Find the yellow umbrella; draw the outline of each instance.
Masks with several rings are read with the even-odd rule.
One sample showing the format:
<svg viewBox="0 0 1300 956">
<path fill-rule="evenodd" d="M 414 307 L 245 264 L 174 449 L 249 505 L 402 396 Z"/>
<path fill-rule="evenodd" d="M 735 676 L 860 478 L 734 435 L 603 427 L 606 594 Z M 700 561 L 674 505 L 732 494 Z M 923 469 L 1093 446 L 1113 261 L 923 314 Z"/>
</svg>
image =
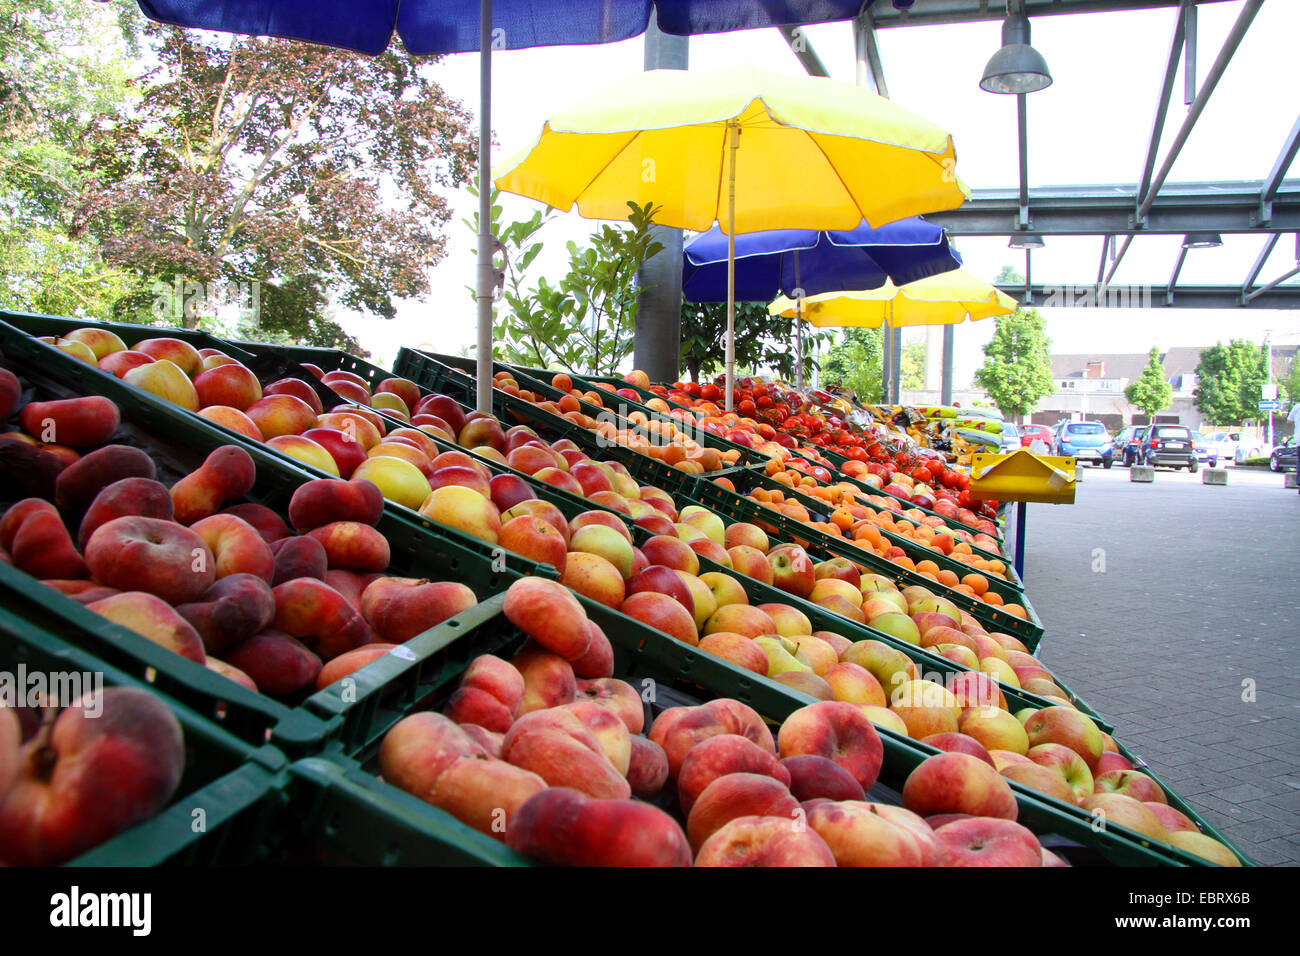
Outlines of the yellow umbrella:
<svg viewBox="0 0 1300 956">
<path fill-rule="evenodd" d="M 500 190 L 527 196 L 566 211 L 576 206 L 583 217 L 627 220 L 629 201 L 659 206 L 656 223 L 703 232 L 717 220 L 727 235 L 778 228 L 852 229 L 864 219 L 875 226 L 913 215 L 955 208 L 970 194 L 955 173 L 955 152 L 949 133 L 882 97 L 853 85 L 823 78 L 782 75 L 743 67 L 717 71 L 654 70 L 638 74 L 549 119 L 533 144 L 501 163 L 494 180 Z M 732 405 L 734 365 L 734 248 L 730 249 L 728 278 L 727 407 Z"/>
<path fill-rule="evenodd" d="M 888 282 L 881 288 L 866 291 L 825 293 L 803 299 L 802 317 L 815 327 L 859 327 L 876 328 L 886 325 L 892 328 L 928 325 L 958 324 L 969 317 L 972 321 L 1014 312 L 1018 306 L 1017 301 L 962 269 L 956 269 L 900 286 Z M 769 314 L 793 317 L 799 313 L 799 303 L 783 295 L 769 306 Z"/>
</svg>

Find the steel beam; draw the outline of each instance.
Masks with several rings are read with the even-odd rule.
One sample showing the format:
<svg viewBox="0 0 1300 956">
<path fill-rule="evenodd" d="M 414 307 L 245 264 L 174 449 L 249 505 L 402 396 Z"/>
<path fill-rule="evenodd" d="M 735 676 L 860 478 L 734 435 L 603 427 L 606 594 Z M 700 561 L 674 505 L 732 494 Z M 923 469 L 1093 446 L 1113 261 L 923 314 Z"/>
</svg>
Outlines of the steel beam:
<svg viewBox="0 0 1300 956">
<path fill-rule="evenodd" d="M 1184 6 L 1177 15 L 1167 58 L 1163 80 L 1146 152 L 1143 169 L 1137 194 L 1142 197 L 1148 191 L 1154 171 L 1159 145 L 1166 119 L 1180 57 L 1184 43 L 1186 22 L 1184 15 L 1188 7 Z"/>
<path fill-rule="evenodd" d="M 1105 268 L 1108 252 L 1110 249 L 1113 237 L 1107 234 L 1103 239 L 1102 247 L 1096 282 L 1097 286 L 1101 286 L 1105 272 Z"/>
<path fill-rule="evenodd" d="M 1249 305 L 1255 300 L 1261 296 L 1266 294 L 1278 287 L 1284 282 L 1300 274 L 1300 266 L 1297 266 L 1281 276 L 1258 288 L 1249 292 L 1245 296 L 1245 304 Z"/>
<path fill-rule="evenodd" d="M 777 28 L 809 75 L 821 77 L 830 77 L 829 72 L 820 57 L 812 47 L 802 26 L 798 25 L 789 25 Z"/>
<path fill-rule="evenodd" d="M 1269 237 L 1254 263 L 1241 288 L 1241 295 L 1244 303 L 1246 296 L 1254 285 L 1273 250 L 1279 238 L 1279 234 L 1273 233 Z"/>
<path fill-rule="evenodd" d="M 1172 304 L 1174 297 L 1174 291 L 1176 287 L 1178 278 L 1185 260 L 1187 252 L 1187 246 L 1181 246 L 1177 260 L 1169 281 L 1166 296 L 1166 305 Z"/>
<path fill-rule="evenodd" d="M 1118 269 L 1131 244 L 1133 237 L 1132 235 L 1127 235 L 1114 258 L 1104 280 L 1098 288 L 1098 296 L 1103 296 L 1110 285 L 1111 280 Z"/>
<path fill-rule="evenodd" d="M 1006 15 L 1006 4 L 995 0 L 923 0 L 912 9 L 904 10 L 893 8 L 892 4 L 879 3 L 875 5 L 875 21 L 877 29 L 987 21 L 1002 21 Z M 1087 13 L 1128 12 L 1135 10 L 1179 7 L 1183 0 L 1022 0 L 1022 5 L 1027 15 L 1034 19 L 1048 16 Z M 1225 2 L 1225 0 L 1194 0 L 1198 3 Z"/>
<path fill-rule="evenodd" d="M 1171 297 L 1158 295 L 1159 289 L 1148 286 L 1110 286 L 1104 296 L 1098 298 L 1094 284 L 1086 282 L 1078 285 L 1036 285 L 1031 290 L 1038 308 L 1160 308 L 1227 309 L 1246 307 L 1260 309 L 1300 309 L 1300 285 L 1275 285 L 1246 301 L 1238 286 L 1178 286 Z M 1014 297 L 1022 297 L 1025 291 L 1019 284 L 1011 285 L 1003 284 L 996 287 Z"/>
<path fill-rule="evenodd" d="M 1046 235 L 1078 235 L 1185 234 L 1189 232 L 1250 233 L 1293 232 L 1300 230 L 1300 181 L 1286 180 L 1272 201 L 1272 218 L 1264 223 L 1259 216 L 1260 198 L 1264 185 L 1263 181 L 1181 184 L 1165 189 L 1148 212 L 1145 227 L 1138 228 L 1134 215 L 1136 197 L 1133 185 L 1046 187 L 1030 190 L 1030 231 Z M 930 214 L 926 218 L 947 229 L 953 236 L 1012 236 L 1019 227 L 1019 189 L 975 190 L 972 199 L 957 209 Z"/>
<path fill-rule="evenodd" d="M 1155 198 L 1164 184 L 1176 160 L 1244 36 L 1263 4 L 1263 0 L 1246 0 L 1218 55 L 1208 73 L 1204 84 L 1188 111 L 1166 156 L 1148 191 L 1140 196 L 1136 217 L 1141 225 Z"/>
<path fill-rule="evenodd" d="M 1180 19 L 1185 22 L 1184 53 L 1184 105 L 1190 106 L 1195 102 L 1196 94 L 1196 58 L 1198 33 L 1197 22 L 1197 9 L 1195 4 L 1188 4 L 1182 9 Z"/>
<path fill-rule="evenodd" d="M 1285 174 L 1300 149 L 1300 116 L 1298 116 L 1285 142 L 1261 191 L 1260 202 L 1260 220 L 1267 221 L 1272 218 L 1272 205 Z"/>
<path fill-rule="evenodd" d="M 880 95 L 888 99 L 889 94 L 878 47 L 872 14 L 864 5 L 864 9 L 854 23 L 854 33 L 857 67 L 857 85 L 865 87 L 869 85 Z"/>
</svg>

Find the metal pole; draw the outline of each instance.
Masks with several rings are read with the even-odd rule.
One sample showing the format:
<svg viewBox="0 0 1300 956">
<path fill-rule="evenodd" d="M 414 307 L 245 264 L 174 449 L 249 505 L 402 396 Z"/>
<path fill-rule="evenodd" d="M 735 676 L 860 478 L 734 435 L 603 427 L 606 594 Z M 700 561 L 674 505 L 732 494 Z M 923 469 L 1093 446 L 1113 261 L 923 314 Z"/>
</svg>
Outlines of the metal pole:
<svg viewBox="0 0 1300 956">
<path fill-rule="evenodd" d="M 894 328 L 891 344 L 891 385 L 893 393 L 892 404 L 901 404 L 901 367 L 902 333 L 901 328 Z"/>
<path fill-rule="evenodd" d="M 796 306 L 795 328 L 797 369 L 796 378 L 797 387 L 802 390 L 804 386 L 804 371 L 802 325 L 803 290 L 801 284 L 799 261 L 799 251 L 795 249 L 794 254 L 795 284 Z"/>
<path fill-rule="evenodd" d="M 490 172 L 492 0 L 480 0 L 480 93 L 481 97 L 478 160 L 479 184 L 479 225 L 476 291 L 478 327 L 477 384 L 477 410 L 490 413 L 492 409 L 493 353 L 493 335 L 492 296 L 495 283 L 493 264 L 493 238 L 491 230 L 491 184 Z"/>
<path fill-rule="evenodd" d="M 1266 335 L 1267 355 L 1267 373 L 1270 396 L 1272 400 L 1273 370 L 1273 357 L 1272 350 L 1271 331 Z M 1268 443 L 1271 448 L 1274 441 L 1273 412 L 1271 408 L 1268 413 Z"/>
<path fill-rule="evenodd" d="M 890 380 L 892 365 L 892 329 L 890 321 L 893 307 L 891 303 L 882 328 L 882 383 L 881 400 L 882 404 L 890 404 L 891 388 Z"/>
<path fill-rule="evenodd" d="M 740 132 L 738 122 L 730 119 L 727 124 L 729 160 L 728 165 L 728 249 L 726 371 L 725 392 L 725 411 L 732 411 L 734 407 L 735 323 L 734 274 L 735 246 L 735 171 Z"/>
<path fill-rule="evenodd" d="M 941 405 L 951 406 L 953 398 L 953 376 L 955 341 L 955 327 L 951 325 L 944 325 L 942 331 L 942 356 Z"/>
<path fill-rule="evenodd" d="M 1017 503 L 1014 564 L 1018 576 L 1023 583 L 1024 577 L 1024 562 L 1027 518 L 1027 502 L 1022 501 Z"/>
</svg>

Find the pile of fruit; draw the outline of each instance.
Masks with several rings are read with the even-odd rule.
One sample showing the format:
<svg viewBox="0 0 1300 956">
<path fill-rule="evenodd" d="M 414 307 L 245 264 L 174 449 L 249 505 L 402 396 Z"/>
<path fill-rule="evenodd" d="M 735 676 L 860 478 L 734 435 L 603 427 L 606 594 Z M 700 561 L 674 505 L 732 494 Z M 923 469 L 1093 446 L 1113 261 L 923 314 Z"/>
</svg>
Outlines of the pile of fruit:
<svg viewBox="0 0 1300 956">
<path fill-rule="evenodd" d="M 995 606 L 990 580 L 1006 576 L 1006 563 L 985 557 L 996 544 L 992 521 L 960 503 L 960 473 L 934 460 L 861 461 L 861 485 L 840 480 L 815 443 L 740 414 L 723 414 L 705 393 L 668 392 L 656 417 L 586 417 L 577 400 L 605 409 L 616 387 L 581 393 L 557 375 L 558 402 L 520 388 L 507 372 L 495 386 L 535 406 L 536 421 L 512 425 L 396 376 L 378 379 L 302 365 L 303 375 L 264 382 L 235 355 L 162 336 L 126 345 L 109 330 L 87 327 L 48 343 L 239 436 L 188 473 L 168 483 L 150 451 L 119 440 L 126 415 L 102 395 L 22 403 L 21 382 L 0 373 L 0 412 L 20 429 L 0 436 L 0 470 L 22 494 L 0 518 L 0 558 L 116 623 L 253 691 L 291 702 L 339 680 L 488 597 L 455 580 L 426 582 L 379 530 L 405 507 L 426 523 L 554 569 L 558 581 L 524 576 L 505 592 L 504 615 L 528 640 L 509 658 L 478 656 L 436 712 L 411 713 L 385 736 L 377 761 L 382 777 L 542 862 L 711 864 L 759 861 L 859 865 L 969 863 L 968 849 L 991 842 L 1020 848 L 1004 860 L 1052 862 L 1031 832 L 1015 824 L 1016 801 L 1007 779 L 1088 810 L 1088 801 L 1165 802 L 1157 784 L 1135 769 L 1016 637 L 990 630 L 949 599 L 954 592 Z M 737 459 L 697 440 L 701 428 L 767 456 L 774 482 L 825 502 L 831 520 L 818 527 L 933 580 L 934 587 L 907 586 L 843 557 L 819 561 L 774 527 L 736 520 L 638 479 L 592 444 L 545 437 L 558 420 L 689 473 L 704 474 Z M 574 595 L 614 610 L 670 640 L 786 686 L 796 700 L 817 701 L 787 717 L 775 737 L 759 713 L 728 698 L 647 717 L 637 688 L 614 677 L 614 647 Z M 901 808 L 867 799 L 881 769 L 879 728 L 937 749 L 908 777 Z M 301 483 L 282 514 L 257 501 L 259 483 L 249 441 L 331 476 Z M 1160 826 L 1120 802 L 1114 819 L 1177 847 L 1193 842 L 1168 814 L 1147 807 Z M 971 566 L 966 576 L 907 558 L 882 529 Z M 811 524 L 807 508 L 756 486 L 749 499 Z M 697 404 L 690 412 L 672 407 L 680 395 Z"/>
<path fill-rule="evenodd" d="M 935 449 L 949 447 L 949 436 L 924 426 L 928 419 L 913 410 L 873 406 L 859 408 L 816 388 L 801 392 L 746 377 L 736 383 L 735 399 L 742 430 L 775 429 L 771 439 L 825 469 L 835 468 L 818 451 L 828 451 L 869 468 L 843 468 L 843 473 L 878 488 L 888 485 L 896 475 L 902 478 L 886 491 L 897 498 L 977 528 L 996 515 L 996 502 L 975 501 L 969 497 L 969 454 L 945 453 Z M 717 385 L 677 382 L 672 387 L 652 385 L 649 390 L 698 413 L 716 410 L 716 403 L 697 396 L 720 392 Z M 877 476 L 881 482 L 865 479 L 868 474 Z M 818 477 L 823 482 L 832 481 L 830 475 Z M 969 513 L 959 518 L 959 510 Z"/>
<path fill-rule="evenodd" d="M 540 862 L 553 865 L 656 866 L 1066 866 L 1017 820 L 1018 804 L 1007 780 L 1015 780 L 1161 841 L 1230 864 L 1236 857 L 1168 805 L 1159 785 L 1130 765 L 1087 717 L 1065 706 L 1030 711 L 1019 720 L 992 707 L 918 702 L 912 711 L 958 712 L 968 733 L 949 731 L 926 738 L 942 752 L 919 763 L 902 785 L 902 806 L 867 799 L 880 774 L 885 746 L 863 705 L 834 701 L 813 703 L 789 714 L 775 735 L 756 711 L 733 698 L 660 710 L 649 722 L 638 689 L 614 676 L 614 656 L 607 637 L 562 586 L 537 579 L 522 579 L 506 593 L 505 614 L 528 638 L 510 660 L 485 654 L 472 661 L 441 713 L 423 712 L 406 717 L 385 736 L 378 759 L 385 779 Z"/>
</svg>

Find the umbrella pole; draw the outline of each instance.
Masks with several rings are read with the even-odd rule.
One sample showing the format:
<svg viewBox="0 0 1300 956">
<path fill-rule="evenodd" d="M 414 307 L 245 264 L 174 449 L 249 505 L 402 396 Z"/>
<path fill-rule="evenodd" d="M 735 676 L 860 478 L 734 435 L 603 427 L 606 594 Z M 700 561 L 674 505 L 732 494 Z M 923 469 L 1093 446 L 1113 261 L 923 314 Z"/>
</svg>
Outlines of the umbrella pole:
<svg viewBox="0 0 1300 956">
<path fill-rule="evenodd" d="M 801 281 L 799 265 L 799 252 L 797 248 L 794 252 L 795 282 L 796 308 L 796 321 L 795 325 L 796 341 L 796 360 L 797 364 L 796 379 L 797 386 L 801 391 L 804 386 L 804 373 L 802 327 L 803 290 L 801 286 Z"/>
<path fill-rule="evenodd" d="M 492 337 L 492 292 L 495 284 L 493 270 L 493 240 L 490 220 L 491 216 L 490 143 L 492 0 L 480 0 L 480 86 L 481 102 L 478 158 L 479 224 L 476 297 L 478 326 L 477 387 L 477 409 L 491 413 L 492 405 L 493 358 Z"/>
<path fill-rule="evenodd" d="M 728 230 L 727 315 L 725 406 L 725 411 L 732 411 L 734 407 L 735 324 L 734 272 L 735 250 L 735 171 L 739 134 L 739 124 L 732 120 L 727 123 L 729 156 L 728 185 Z"/>
</svg>

